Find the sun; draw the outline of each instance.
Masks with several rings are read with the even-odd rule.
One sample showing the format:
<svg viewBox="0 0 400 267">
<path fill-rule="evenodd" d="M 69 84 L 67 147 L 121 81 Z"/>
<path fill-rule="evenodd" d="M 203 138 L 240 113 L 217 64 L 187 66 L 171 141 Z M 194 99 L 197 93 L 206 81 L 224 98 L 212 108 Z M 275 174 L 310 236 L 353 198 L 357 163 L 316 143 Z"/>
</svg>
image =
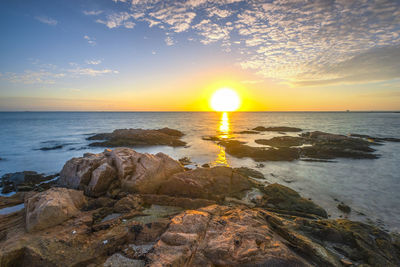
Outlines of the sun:
<svg viewBox="0 0 400 267">
<path fill-rule="evenodd" d="M 229 88 L 222 88 L 218 90 L 212 95 L 210 103 L 212 108 L 216 111 L 223 112 L 233 111 L 237 110 L 240 106 L 241 102 L 239 95 L 233 90 Z"/>
</svg>

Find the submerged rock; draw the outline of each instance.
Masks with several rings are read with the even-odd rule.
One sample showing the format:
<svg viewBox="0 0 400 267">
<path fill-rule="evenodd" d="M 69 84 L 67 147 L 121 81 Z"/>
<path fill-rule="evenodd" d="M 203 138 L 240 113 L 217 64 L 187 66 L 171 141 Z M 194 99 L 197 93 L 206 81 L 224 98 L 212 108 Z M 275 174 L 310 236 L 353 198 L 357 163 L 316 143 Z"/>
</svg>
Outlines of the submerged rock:
<svg viewBox="0 0 400 267">
<path fill-rule="evenodd" d="M 259 126 L 252 129 L 255 131 L 265 131 L 282 132 L 301 132 L 302 130 L 302 129 L 294 127 L 281 126 L 277 127 L 267 127 Z"/>
<path fill-rule="evenodd" d="M 263 174 L 259 171 L 246 167 L 242 167 L 238 168 L 234 168 L 234 171 L 239 173 L 245 176 L 251 177 L 259 179 L 263 179 L 265 178 Z"/>
<path fill-rule="evenodd" d="M 76 216 L 80 213 L 79 209 L 87 203 L 82 191 L 62 188 L 53 188 L 28 198 L 25 205 L 26 207 L 26 228 L 28 232 L 45 229 L 61 223 L 72 217 Z"/>
<path fill-rule="evenodd" d="M 348 136 L 362 138 L 368 140 L 366 141 L 375 142 L 400 142 L 400 138 L 388 137 L 383 138 L 377 137 L 373 137 L 368 135 L 356 134 L 352 133 Z"/>
<path fill-rule="evenodd" d="M 229 154 L 238 158 L 247 157 L 251 158 L 257 161 L 292 161 L 300 158 L 300 150 L 297 148 L 289 148 L 285 147 L 277 149 L 271 148 L 253 147 L 246 145 L 239 141 L 235 140 L 231 140 L 229 141 L 221 141 L 219 144 L 225 147 L 225 151 Z"/>
<path fill-rule="evenodd" d="M 251 130 L 243 130 L 245 131 L 236 132 L 239 134 L 260 134 L 260 132 L 259 131 Z"/>
<path fill-rule="evenodd" d="M 345 213 L 349 213 L 351 212 L 351 208 L 347 205 L 342 202 L 338 204 L 337 207 L 338 209 Z"/>
<path fill-rule="evenodd" d="M 106 141 L 90 143 L 90 146 L 117 147 L 124 146 L 142 146 L 159 145 L 174 146 L 172 147 L 184 146 L 187 144 L 179 138 L 185 134 L 177 130 L 168 128 L 163 128 L 156 130 L 134 129 L 119 129 L 115 130 L 111 133 L 103 133 L 94 135 L 88 138 L 88 140 L 104 140 Z"/>
<path fill-rule="evenodd" d="M 372 153 L 376 150 L 370 147 L 371 143 L 365 140 L 357 138 L 354 138 L 342 135 L 332 134 L 318 131 L 301 134 L 312 146 L 302 147 L 302 155 L 306 157 L 312 158 L 325 159 L 344 158 L 363 159 L 374 159 L 378 158 L 378 155 Z"/>
</svg>

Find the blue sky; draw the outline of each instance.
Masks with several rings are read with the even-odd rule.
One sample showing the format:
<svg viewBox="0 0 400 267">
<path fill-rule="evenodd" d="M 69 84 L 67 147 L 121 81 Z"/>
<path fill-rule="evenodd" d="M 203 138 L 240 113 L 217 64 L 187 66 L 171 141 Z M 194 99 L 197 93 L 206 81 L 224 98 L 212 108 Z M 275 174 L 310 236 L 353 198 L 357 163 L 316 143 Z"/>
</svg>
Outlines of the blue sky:
<svg viewBox="0 0 400 267">
<path fill-rule="evenodd" d="M 137 0 L 129 1 L 108 0 L 94 1 L 32 1 L 10 0 L 1 2 L 0 19 L 2 40 L 0 44 L 0 110 L 207 110 L 202 103 L 217 86 L 232 86 L 242 94 L 249 110 L 340 110 L 344 109 L 365 110 L 400 110 L 400 1 L 295 0 L 289 1 L 194 0 L 184 1 Z"/>
</svg>

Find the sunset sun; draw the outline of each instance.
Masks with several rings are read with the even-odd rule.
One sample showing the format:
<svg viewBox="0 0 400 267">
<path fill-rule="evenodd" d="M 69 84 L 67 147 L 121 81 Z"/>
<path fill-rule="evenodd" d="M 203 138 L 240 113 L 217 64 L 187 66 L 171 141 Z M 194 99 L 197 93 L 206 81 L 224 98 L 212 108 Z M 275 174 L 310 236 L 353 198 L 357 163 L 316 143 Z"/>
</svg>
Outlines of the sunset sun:
<svg viewBox="0 0 400 267">
<path fill-rule="evenodd" d="M 210 103 L 211 103 L 211 107 L 216 111 L 226 112 L 229 111 L 233 111 L 237 110 L 240 106 L 241 101 L 239 96 L 234 90 L 227 88 L 223 88 L 218 90 L 212 95 Z"/>
</svg>

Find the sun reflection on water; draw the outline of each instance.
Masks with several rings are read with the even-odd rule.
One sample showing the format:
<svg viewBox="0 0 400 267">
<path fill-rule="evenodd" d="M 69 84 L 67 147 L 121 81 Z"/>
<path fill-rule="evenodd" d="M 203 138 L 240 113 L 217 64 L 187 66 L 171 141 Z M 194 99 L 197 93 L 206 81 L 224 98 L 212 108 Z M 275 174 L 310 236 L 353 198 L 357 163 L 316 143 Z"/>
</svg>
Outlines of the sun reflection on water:
<svg viewBox="0 0 400 267">
<path fill-rule="evenodd" d="M 221 118 L 219 122 L 219 130 L 218 137 L 222 139 L 228 139 L 232 138 L 228 113 L 227 112 L 223 112 L 221 116 Z M 217 166 L 229 166 L 228 162 L 227 161 L 226 155 L 224 147 L 220 146 L 219 147 L 219 152 L 216 159 L 215 160 L 212 164 L 212 165 Z"/>
</svg>

